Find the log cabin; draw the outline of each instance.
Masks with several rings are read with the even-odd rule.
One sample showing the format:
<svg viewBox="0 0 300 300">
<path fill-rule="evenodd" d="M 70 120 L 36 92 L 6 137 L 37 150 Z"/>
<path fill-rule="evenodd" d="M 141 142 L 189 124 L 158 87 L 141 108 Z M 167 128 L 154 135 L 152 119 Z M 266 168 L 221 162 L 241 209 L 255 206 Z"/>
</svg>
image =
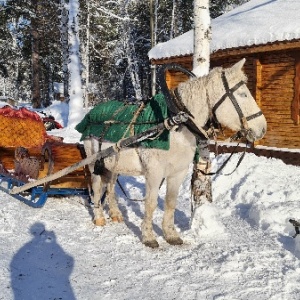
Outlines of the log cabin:
<svg viewBox="0 0 300 300">
<path fill-rule="evenodd" d="M 259 145 L 270 147 L 296 149 L 300 149 L 300 126 L 299 122 L 300 106 L 300 20 L 299 16 L 300 6 L 300 0 L 252 0 L 239 7 L 212 20 L 212 33 L 210 67 L 222 66 L 227 67 L 245 57 L 246 61 L 244 70 L 248 77 L 248 87 L 258 103 L 266 117 L 268 124 L 268 131 L 264 138 L 259 141 Z M 151 64 L 158 65 L 175 62 L 192 71 L 193 53 L 193 29 L 167 42 L 158 44 L 148 53 Z M 183 73 L 166 73 L 166 78 L 169 88 L 174 88 L 182 81 L 187 79 Z"/>
</svg>

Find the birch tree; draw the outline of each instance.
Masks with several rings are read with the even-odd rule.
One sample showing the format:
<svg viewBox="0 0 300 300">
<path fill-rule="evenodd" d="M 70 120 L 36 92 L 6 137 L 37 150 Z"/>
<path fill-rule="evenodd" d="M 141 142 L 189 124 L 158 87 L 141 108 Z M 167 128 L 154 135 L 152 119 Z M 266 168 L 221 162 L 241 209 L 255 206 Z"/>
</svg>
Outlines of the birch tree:
<svg viewBox="0 0 300 300">
<path fill-rule="evenodd" d="M 139 75 L 139 67 L 137 63 L 137 58 L 134 41 L 131 32 L 132 30 L 130 17 L 128 12 L 128 8 L 131 1 L 125 0 L 120 0 L 120 12 L 122 19 L 122 33 L 124 46 L 124 50 L 127 61 L 128 66 L 127 67 L 133 87 L 135 94 L 135 100 L 142 100 L 142 94 L 141 83 Z"/>
<path fill-rule="evenodd" d="M 151 44 L 151 48 L 152 48 L 156 45 L 157 41 L 157 16 L 158 0 L 155 0 L 153 3 L 153 0 L 150 0 L 150 26 Z M 156 93 L 156 65 L 152 65 L 151 63 L 151 96 L 154 96 Z"/>
<path fill-rule="evenodd" d="M 206 75 L 209 73 L 210 59 L 210 49 L 211 31 L 209 9 L 209 0 L 194 0 L 194 43 L 193 66 L 193 73 L 198 77 Z M 202 174 L 200 171 L 209 172 L 210 168 L 209 141 L 207 139 L 198 141 L 199 154 L 200 158 L 198 163 L 195 163 L 192 179 L 192 190 L 193 194 L 192 204 L 194 212 L 194 216 L 197 208 L 206 201 L 212 201 L 211 181 L 210 177 Z"/>
<path fill-rule="evenodd" d="M 62 61 L 63 83 L 63 87 L 64 101 L 69 102 L 69 79 L 68 62 L 69 58 L 68 43 L 69 45 L 68 38 L 68 8 L 66 5 L 64 0 L 61 0 L 60 5 L 60 14 L 61 18 L 60 25 L 61 45 L 62 53 Z"/>
<path fill-rule="evenodd" d="M 194 43 L 193 66 L 193 73 L 198 77 L 200 77 L 208 74 L 209 70 L 210 62 L 210 51 L 211 29 L 209 9 L 209 0 L 194 0 Z"/>
<path fill-rule="evenodd" d="M 84 114 L 83 103 L 83 95 L 81 79 L 81 64 L 79 50 L 80 52 L 79 29 L 78 23 L 79 7 L 79 0 L 69 0 L 69 3 L 64 5 L 68 6 L 69 17 L 68 22 L 69 51 L 69 62 L 68 66 L 69 76 L 69 93 L 70 97 L 69 104 L 68 127 L 74 127 L 81 120 Z"/>
</svg>

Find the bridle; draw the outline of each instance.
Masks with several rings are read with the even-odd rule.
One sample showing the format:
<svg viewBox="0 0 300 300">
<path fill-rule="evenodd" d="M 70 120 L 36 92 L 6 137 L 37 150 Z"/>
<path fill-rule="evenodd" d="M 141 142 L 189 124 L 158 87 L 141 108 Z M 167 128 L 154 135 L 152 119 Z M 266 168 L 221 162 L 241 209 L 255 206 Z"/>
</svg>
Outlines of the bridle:
<svg viewBox="0 0 300 300">
<path fill-rule="evenodd" d="M 249 128 L 248 121 L 256 118 L 262 115 L 262 111 L 260 111 L 256 113 L 246 117 L 244 115 L 234 95 L 235 90 L 236 91 L 242 86 L 246 84 L 245 82 L 241 80 L 241 81 L 231 88 L 229 88 L 229 85 L 224 71 L 222 71 L 221 76 L 223 84 L 225 91 L 225 93 L 220 99 L 214 106 L 212 109 L 212 115 L 215 121 L 219 124 L 219 122 L 216 116 L 216 111 L 225 100 L 228 97 L 231 101 L 235 109 L 238 114 L 241 125 L 241 128 L 234 136 L 242 138 L 243 137 L 250 137 L 254 138 L 252 130 Z"/>
<path fill-rule="evenodd" d="M 159 79 L 162 91 L 166 99 L 166 102 L 169 110 L 172 114 L 176 114 L 180 112 L 186 112 L 190 117 L 186 123 L 186 125 L 191 132 L 199 139 L 209 139 L 210 134 L 208 131 L 213 127 L 221 128 L 221 125 L 216 116 L 216 111 L 228 97 L 231 101 L 239 117 L 241 125 L 241 129 L 232 136 L 230 140 L 235 140 L 245 138 L 254 139 L 255 137 L 253 131 L 249 128 L 248 121 L 249 121 L 262 115 L 261 111 L 258 112 L 249 116 L 244 116 L 244 115 L 233 93 L 238 90 L 242 86 L 247 84 L 242 80 L 230 89 L 224 70 L 221 74 L 221 77 L 225 92 L 222 96 L 211 109 L 211 115 L 206 124 L 200 128 L 193 121 L 194 117 L 187 107 L 183 103 L 177 88 L 170 91 L 167 86 L 165 79 L 165 72 L 168 70 L 179 71 L 190 77 L 196 77 L 194 73 L 176 64 L 167 64 L 160 70 Z"/>
</svg>

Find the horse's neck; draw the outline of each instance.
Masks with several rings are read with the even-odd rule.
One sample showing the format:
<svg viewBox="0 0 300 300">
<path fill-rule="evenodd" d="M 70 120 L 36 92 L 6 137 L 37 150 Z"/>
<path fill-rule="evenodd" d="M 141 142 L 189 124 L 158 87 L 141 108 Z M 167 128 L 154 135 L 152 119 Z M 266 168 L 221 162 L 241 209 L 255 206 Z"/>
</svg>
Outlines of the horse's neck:
<svg viewBox="0 0 300 300">
<path fill-rule="evenodd" d="M 194 123 L 198 126 L 196 127 L 201 127 L 205 125 L 209 117 L 210 109 L 205 86 L 205 78 L 198 78 L 193 80 L 186 82 L 179 86 L 179 91 L 182 101 L 194 117 Z"/>
<path fill-rule="evenodd" d="M 170 133 L 170 147 L 174 149 L 176 150 L 174 151 L 179 151 L 179 149 L 183 149 L 181 150 L 184 151 L 188 149 L 192 149 L 193 152 L 195 150 L 193 150 L 196 146 L 196 139 L 194 135 L 185 125 L 181 125 L 181 127 L 177 130 L 172 130 Z"/>
</svg>

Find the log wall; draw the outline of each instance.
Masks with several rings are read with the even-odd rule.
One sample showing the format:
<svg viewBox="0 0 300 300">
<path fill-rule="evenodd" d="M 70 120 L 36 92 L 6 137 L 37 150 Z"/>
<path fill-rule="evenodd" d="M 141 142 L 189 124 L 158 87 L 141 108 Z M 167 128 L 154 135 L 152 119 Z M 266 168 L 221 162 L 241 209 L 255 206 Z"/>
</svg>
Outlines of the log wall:
<svg viewBox="0 0 300 300">
<path fill-rule="evenodd" d="M 248 81 L 247 85 L 267 119 L 268 127 L 266 136 L 258 144 L 271 147 L 296 149 L 300 148 L 300 127 L 299 123 L 300 95 L 300 49 L 282 49 L 278 52 L 274 45 L 269 47 L 271 51 L 258 52 L 256 53 L 252 50 L 247 54 L 246 50 L 241 53 L 234 51 L 235 55 L 230 55 L 230 52 L 211 56 L 211 67 L 221 66 L 226 67 L 231 66 L 242 58 L 246 58 L 244 70 L 248 77 Z M 157 61 L 153 63 L 160 64 L 175 62 L 190 70 L 192 69 L 192 56 L 184 56 L 186 57 L 173 58 Z M 186 76 L 178 72 L 167 74 L 167 81 L 169 88 L 173 88 L 177 86 L 179 82 L 187 80 Z M 225 139 L 232 134 L 229 130 L 225 130 Z"/>
</svg>

